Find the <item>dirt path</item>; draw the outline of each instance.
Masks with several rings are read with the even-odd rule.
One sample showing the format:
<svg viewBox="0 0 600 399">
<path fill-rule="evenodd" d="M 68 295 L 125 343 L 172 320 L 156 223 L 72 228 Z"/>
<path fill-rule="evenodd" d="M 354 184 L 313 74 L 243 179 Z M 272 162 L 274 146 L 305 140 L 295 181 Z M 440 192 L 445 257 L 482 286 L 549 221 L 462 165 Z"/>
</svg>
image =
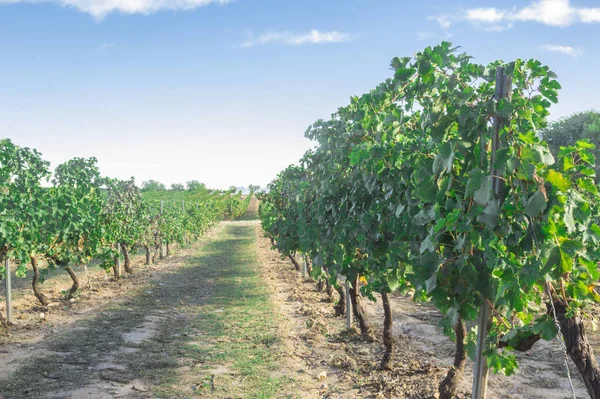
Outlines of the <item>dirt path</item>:
<svg viewBox="0 0 600 399">
<path fill-rule="evenodd" d="M 131 287 L 126 296 L 100 308 L 91 306 L 68 325 L 47 327 L 41 326 L 38 332 L 18 331 L 0 347 L 3 376 L 10 375 L 0 381 L 0 394 L 10 399 L 25 398 L 211 398 L 272 397 L 278 392 L 287 392 L 286 397 L 294 397 L 296 380 L 276 361 L 283 356 L 278 327 L 280 321 L 273 310 L 268 290 L 259 276 L 255 238 L 256 221 L 221 222 L 207 242 L 171 258 L 162 271 L 154 273 L 148 281 L 138 280 L 137 287 Z"/>
</svg>

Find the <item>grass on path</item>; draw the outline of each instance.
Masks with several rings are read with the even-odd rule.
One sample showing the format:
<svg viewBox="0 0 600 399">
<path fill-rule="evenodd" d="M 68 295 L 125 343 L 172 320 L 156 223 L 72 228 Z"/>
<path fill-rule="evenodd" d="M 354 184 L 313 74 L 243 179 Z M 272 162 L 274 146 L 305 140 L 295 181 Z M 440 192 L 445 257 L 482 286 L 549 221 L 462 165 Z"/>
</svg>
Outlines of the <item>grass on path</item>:
<svg viewBox="0 0 600 399">
<path fill-rule="evenodd" d="M 128 298 L 103 309 L 65 329 L 57 329 L 33 350 L 43 349 L 31 359 L 24 361 L 10 377 L 0 380 L 0 394 L 9 398 L 73 398 L 77 397 L 178 398 L 261 398 L 284 397 L 295 388 L 295 382 L 279 370 L 278 359 L 281 355 L 277 326 L 280 321 L 270 302 L 268 288 L 261 280 L 256 248 L 255 222 L 251 221 L 223 222 L 213 237 L 205 241 L 193 256 L 179 259 L 173 257 L 174 266 L 156 275 L 156 280 L 140 286 L 131 292 Z"/>
<path fill-rule="evenodd" d="M 190 382 L 195 385 L 195 392 L 199 397 L 216 398 L 244 397 L 249 398 L 271 398 L 277 396 L 277 392 L 292 384 L 292 380 L 278 373 L 277 356 L 279 352 L 276 348 L 279 339 L 277 335 L 278 320 L 270 302 L 266 286 L 261 282 L 256 255 L 256 246 L 253 223 L 243 222 L 228 223 L 218 236 L 201 250 L 189 264 L 203 278 L 196 283 L 204 287 L 197 287 L 203 296 L 202 302 L 177 309 L 180 316 L 184 316 L 188 322 L 173 334 L 172 326 L 161 333 L 171 337 L 177 337 L 168 347 L 167 353 L 171 356 L 185 357 L 193 362 L 192 369 L 198 370 L 196 381 L 190 381 L 188 372 L 184 378 L 165 378 L 155 393 L 162 397 L 186 397 Z M 162 378 L 164 370 L 157 370 L 156 375 Z"/>
</svg>

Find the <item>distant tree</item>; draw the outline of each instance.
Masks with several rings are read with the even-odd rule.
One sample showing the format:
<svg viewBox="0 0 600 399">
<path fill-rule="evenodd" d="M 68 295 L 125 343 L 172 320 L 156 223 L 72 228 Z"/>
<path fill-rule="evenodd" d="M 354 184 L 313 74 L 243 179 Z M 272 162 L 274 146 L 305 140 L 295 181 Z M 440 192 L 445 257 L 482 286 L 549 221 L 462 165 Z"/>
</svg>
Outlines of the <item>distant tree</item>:
<svg viewBox="0 0 600 399">
<path fill-rule="evenodd" d="M 187 190 L 192 191 L 194 191 L 202 189 L 206 189 L 206 187 L 204 183 L 200 183 L 200 182 L 196 180 L 191 180 L 193 181 L 188 181 L 186 184 Z"/>
<path fill-rule="evenodd" d="M 238 190 L 238 188 L 237 187 L 232 185 L 233 186 L 230 186 L 228 191 L 237 192 Z"/>
<path fill-rule="evenodd" d="M 157 191 L 164 190 L 166 189 L 165 185 L 155 180 L 147 180 L 149 181 L 144 181 L 142 184 L 142 191 L 146 192 L 149 191 Z"/>
<path fill-rule="evenodd" d="M 185 189 L 183 184 L 177 183 L 175 183 L 171 185 L 171 190 L 176 191 L 184 191 Z"/>
<path fill-rule="evenodd" d="M 250 184 L 248 187 L 249 191 L 254 192 L 258 192 L 260 190 L 260 186 L 258 185 L 254 185 Z"/>
<path fill-rule="evenodd" d="M 588 110 L 570 115 L 555 122 L 540 132 L 541 137 L 547 142 L 552 153 L 556 156 L 562 146 L 569 146 L 582 139 L 587 139 L 596 146 L 593 152 L 597 160 L 600 159 L 600 112 L 592 110 Z M 600 176 L 600 162 L 596 162 L 596 179 L 598 180 Z"/>
</svg>

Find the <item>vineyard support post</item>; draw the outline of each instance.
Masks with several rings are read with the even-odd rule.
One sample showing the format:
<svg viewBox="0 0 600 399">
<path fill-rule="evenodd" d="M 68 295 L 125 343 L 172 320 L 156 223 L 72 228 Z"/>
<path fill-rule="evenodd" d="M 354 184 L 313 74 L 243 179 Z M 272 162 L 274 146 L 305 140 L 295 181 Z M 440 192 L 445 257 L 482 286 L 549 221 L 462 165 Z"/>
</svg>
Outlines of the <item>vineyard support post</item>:
<svg viewBox="0 0 600 399">
<path fill-rule="evenodd" d="M 478 324 L 477 346 L 476 346 L 474 370 L 472 396 L 473 399 L 485 399 L 487 394 L 488 369 L 487 364 L 487 359 L 484 353 L 487 349 L 486 342 L 492 319 L 490 305 L 484 297 L 484 302 L 481 306 L 479 315 Z M 494 119 L 494 130 L 492 140 L 492 151 L 490 161 L 490 171 L 493 200 L 498 200 L 502 189 L 502 180 L 498 177 L 499 173 L 494 167 L 497 151 L 501 145 L 499 138 L 499 133 L 504 123 L 498 115 Z M 495 100 L 497 101 L 509 97 L 512 83 L 512 79 L 504 74 L 504 67 L 498 67 L 496 73 L 496 85 Z M 486 258 L 484 255 L 484 264 L 486 264 Z"/>
<path fill-rule="evenodd" d="M 164 257 L 164 250 L 163 241 L 161 237 L 160 248 L 160 259 L 163 259 Z M 160 213 L 162 216 L 163 212 L 164 202 L 162 199 L 160 202 Z"/>
<path fill-rule="evenodd" d="M 347 330 L 350 330 L 352 326 L 353 319 L 353 315 L 352 302 L 350 296 L 350 290 L 348 282 L 346 278 L 345 285 L 346 307 L 346 322 Z"/>
<path fill-rule="evenodd" d="M 303 263 L 303 277 L 306 278 L 307 278 L 308 273 L 308 269 L 306 256 L 304 256 Z"/>
<path fill-rule="evenodd" d="M 6 278 L 5 283 L 6 287 L 6 311 L 7 323 L 11 324 L 13 320 L 12 319 L 12 295 L 11 278 L 10 261 L 6 255 L 4 262 L 6 273 Z"/>
</svg>

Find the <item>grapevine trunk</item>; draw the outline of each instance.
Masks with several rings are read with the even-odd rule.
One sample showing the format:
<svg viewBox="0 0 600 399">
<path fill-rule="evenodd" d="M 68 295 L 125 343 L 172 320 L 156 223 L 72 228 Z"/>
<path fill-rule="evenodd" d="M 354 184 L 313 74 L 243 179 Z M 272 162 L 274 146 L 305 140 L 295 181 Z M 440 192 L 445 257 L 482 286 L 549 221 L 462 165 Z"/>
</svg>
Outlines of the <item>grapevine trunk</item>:
<svg viewBox="0 0 600 399">
<path fill-rule="evenodd" d="M 131 261 L 130 259 L 128 247 L 126 243 L 123 242 L 119 245 L 121 245 L 122 252 L 124 257 L 124 268 L 127 273 L 132 274 L 133 274 L 133 271 L 131 267 Z"/>
<path fill-rule="evenodd" d="M 569 318 L 567 314 L 568 310 L 566 303 L 559 299 L 554 302 L 557 318 L 559 322 L 561 331 L 564 337 L 568 354 L 577 367 L 584 382 L 591 399 L 600 399 L 600 369 L 594 355 L 593 350 L 588 341 L 584 326 L 583 320 L 579 314 Z"/>
<path fill-rule="evenodd" d="M 145 265 L 148 266 L 150 265 L 151 261 L 151 254 L 150 249 L 148 245 L 144 245 L 145 253 Z"/>
<path fill-rule="evenodd" d="M 338 284 L 335 288 L 338 293 L 339 297 L 339 299 L 338 303 L 334 306 L 335 314 L 337 316 L 344 316 L 346 311 L 346 300 L 344 290 L 341 285 Z"/>
<path fill-rule="evenodd" d="M 393 327 L 393 321 L 389 296 L 389 294 L 385 290 L 381 292 L 382 301 L 384 312 L 384 319 L 383 340 L 385 351 L 381 362 L 380 369 L 390 369 L 391 365 L 391 362 L 394 350 Z"/>
<path fill-rule="evenodd" d="M 331 299 L 333 295 L 332 285 L 331 284 L 329 278 L 329 276 L 327 276 L 325 280 L 326 290 L 326 292 L 329 298 Z"/>
<path fill-rule="evenodd" d="M 363 339 L 370 342 L 374 340 L 373 335 L 373 331 L 371 326 L 367 319 L 366 313 L 360 302 L 359 287 L 359 276 L 358 273 L 353 280 L 350 286 L 350 297 L 352 304 L 353 313 L 355 317 L 358 321 Z"/>
<path fill-rule="evenodd" d="M 289 258 L 293 264 L 296 270 L 299 271 L 301 270 L 301 268 L 300 266 L 293 255 L 289 254 L 291 255 L 288 255 Z"/>
<path fill-rule="evenodd" d="M 113 272 L 116 280 L 120 279 L 121 275 L 121 273 L 120 260 L 118 256 L 114 256 Z"/>
<path fill-rule="evenodd" d="M 466 336 L 466 326 L 464 321 L 461 317 L 453 327 L 456 337 L 456 349 L 454 363 L 444 379 L 440 384 L 439 391 L 440 394 L 439 399 L 451 399 L 455 398 L 458 386 L 463 377 L 465 364 L 467 357 L 466 349 L 464 344 L 464 340 Z"/>
<path fill-rule="evenodd" d="M 80 282 L 78 277 L 74 270 L 73 270 L 71 266 L 66 266 L 65 269 L 67 271 L 73 282 L 72 287 L 70 288 L 68 297 L 69 299 L 73 298 L 77 291 L 79 290 L 80 286 Z"/>
<path fill-rule="evenodd" d="M 42 306 L 48 306 L 48 299 L 41 291 L 39 287 L 39 281 L 40 277 L 37 259 L 35 256 L 31 256 L 30 259 L 33 272 L 32 283 L 32 287 L 34 294 Z"/>
</svg>

